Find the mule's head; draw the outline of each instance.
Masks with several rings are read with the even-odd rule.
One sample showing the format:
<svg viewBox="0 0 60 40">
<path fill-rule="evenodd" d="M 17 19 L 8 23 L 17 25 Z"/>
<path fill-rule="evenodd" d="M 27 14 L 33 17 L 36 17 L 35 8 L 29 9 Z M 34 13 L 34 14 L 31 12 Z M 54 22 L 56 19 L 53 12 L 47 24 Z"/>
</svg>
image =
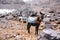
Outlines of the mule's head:
<svg viewBox="0 0 60 40">
<path fill-rule="evenodd" d="M 44 15 L 41 11 L 40 13 L 42 21 L 44 18 L 44 17 L 45 13 Z"/>
</svg>

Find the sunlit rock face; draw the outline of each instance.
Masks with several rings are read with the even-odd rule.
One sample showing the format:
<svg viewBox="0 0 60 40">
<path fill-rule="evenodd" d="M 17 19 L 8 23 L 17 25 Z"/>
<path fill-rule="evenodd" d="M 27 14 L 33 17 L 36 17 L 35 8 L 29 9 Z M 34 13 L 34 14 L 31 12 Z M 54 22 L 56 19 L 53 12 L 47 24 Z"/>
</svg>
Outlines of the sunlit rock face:
<svg viewBox="0 0 60 40">
<path fill-rule="evenodd" d="M 31 6 L 33 10 L 34 9 L 36 8 L 36 10 L 40 9 L 42 6 L 43 10 L 45 8 L 53 8 L 54 10 L 58 10 L 59 12 L 60 8 L 60 0 L 0 0 L 0 8 L 14 8 L 15 10 L 15 8 L 19 9 L 24 6 L 27 7 L 25 6 L 29 6 L 31 4 L 30 8 Z M 5 4 L 7 5 L 2 5 Z M 28 3 L 29 5 L 27 5 Z"/>
<path fill-rule="evenodd" d="M 40 3 L 40 5 L 45 4 L 52 4 L 50 5 L 57 4 L 55 5 L 60 4 L 60 0 L 0 0 L 0 5 L 1 3 L 4 4 L 9 4 L 10 3 L 11 4 L 18 3 L 18 4 L 22 2 L 35 4 L 39 5 Z"/>
<path fill-rule="evenodd" d="M 22 0 L 0 0 L 0 4 L 19 4 L 23 2 Z"/>
<path fill-rule="evenodd" d="M 27 3 L 31 3 L 33 1 L 31 0 L 23 0 L 23 2 Z"/>
</svg>

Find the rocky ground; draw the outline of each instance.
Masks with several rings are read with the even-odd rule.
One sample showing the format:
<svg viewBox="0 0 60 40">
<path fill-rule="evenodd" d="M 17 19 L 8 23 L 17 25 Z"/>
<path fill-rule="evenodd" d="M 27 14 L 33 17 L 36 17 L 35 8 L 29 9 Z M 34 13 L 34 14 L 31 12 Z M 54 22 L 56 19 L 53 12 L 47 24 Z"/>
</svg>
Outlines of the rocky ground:
<svg viewBox="0 0 60 40">
<path fill-rule="evenodd" d="M 15 20 L 6 20 L 6 19 L 1 19 L 1 21 L 0 21 L 0 40 L 37 40 L 36 35 L 34 34 L 34 31 L 35 30 L 34 27 L 31 28 L 31 34 L 28 34 L 27 31 L 26 27 L 28 27 L 26 26 L 26 23 L 22 23 L 18 21 L 15 21 Z M 34 29 L 34 30 L 33 29 Z"/>
<path fill-rule="evenodd" d="M 24 23 L 14 20 L 8 20 L 3 18 L 1 19 L 0 17 L 0 40 L 37 40 L 37 36 L 35 34 L 35 27 L 31 27 L 31 34 L 28 34 L 27 29 L 26 30 L 27 25 L 28 24 Z M 39 32 L 40 34 L 41 29 L 45 27 L 39 27 Z M 44 23 L 42 21 L 41 26 L 44 26 Z M 51 22 L 51 24 L 56 24 L 53 22 Z M 53 29 L 56 30 L 56 28 Z M 60 25 L 59 24 L 59 26 L 60 26 Z M 58 27 L 57 28 L 58 30 Z"/>
<path fill-rule="evenodd" d="M 55 14 L 56 16 L 57 12 L 59 12 L 59 14 L 57 15 L 56 19 L 58 19 L 60 23 L 60 15 L 59 14 L 60 14 L 60 0 L 38 0 L 38 1 L 34 0 L 30 2 L 30 1 L 25 2 L 21 0 L 0 0 L 0 9 L 4 10 L 4 9 L 15 9 L 15 10 L 18 10 L 16 12 L 13 12 L 8 14 L 6 14 L 7 12 L 4 12 L 5 14 L 2 13 L 0 13 L 0 40 L 37 40 L 37 36 L 35 35 L 35 27 L 31 27 L 31 34 L 28 34 L 26 27 L 27 28 L 27 23 L 22 23 L 22 22 L 18 21 L 21 14 L 22 14 L 22 16 L 27 16 L 28 17 L 31 13 L 29 13 L 30 11 L 34 13 L 34 12 L 38 12 L 38 16 L 41 10 L 42 13 L 47 14 L 51 11 L 53 11 L 53 13 L 50 14 Z M 51 24 L 54 30 L 59 30 L 60 29 L 60 24 L 57 24 L 57 21 L 55 21 L 54 17 L 51 15 L 53 20 L 54 19 L 54 21 L 53 22 L 51 22 Z M 45 25 L 44 22 L 41 23 L 41 26 L 39 27 L 39 34 L 41 30 L 44 28 Z M 58 15 L 59 15 L 59 18 L 58 18 Z M 23 14 L 25 14 L 23 15 Z M 28 3 L 27 2 L 28 2 Z M 55 14 L 56 13 L 56 14 Z M 39 35 L 38 35 L 39 36 Z"/>
</svg>

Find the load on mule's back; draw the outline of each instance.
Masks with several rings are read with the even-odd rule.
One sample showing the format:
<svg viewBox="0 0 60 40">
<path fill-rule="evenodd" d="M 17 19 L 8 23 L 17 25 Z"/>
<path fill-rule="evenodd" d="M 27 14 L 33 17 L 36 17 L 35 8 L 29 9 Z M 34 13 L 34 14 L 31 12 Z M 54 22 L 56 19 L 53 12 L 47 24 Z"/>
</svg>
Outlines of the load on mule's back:
<svg viewBox="0 0 60 40">
<path fill-rule="evenodd" d="M 43 20 L 43 15 L 44 14 L 40 13 L 41 15 L 41 19 L 39 17 L 38 15 L 37 17 L 37 11 L 35 14 L 33 14 L 29 17 L 28 18 L 27 28 L 29 34 L 30 33 L 30 29 L 31 25 L 34 26 L 35 26 L 35 34 L 38 34 L 38 29 L 40 24 L 42 20 L 41 21 L 42 18 Z"/>
<path fill-rule="evenodd" d="M 32 18 L 34 17 L 29 17 L 28 20 L 29 23 L 36 23 L 36 19 L 37 17 Z"/>
<path fill-rule="evenodd" d="M 36 23 L 36 19 L 37 19 L 36 15 L 32 14 L 28 19 L 28 23 Z"/>
</svg>

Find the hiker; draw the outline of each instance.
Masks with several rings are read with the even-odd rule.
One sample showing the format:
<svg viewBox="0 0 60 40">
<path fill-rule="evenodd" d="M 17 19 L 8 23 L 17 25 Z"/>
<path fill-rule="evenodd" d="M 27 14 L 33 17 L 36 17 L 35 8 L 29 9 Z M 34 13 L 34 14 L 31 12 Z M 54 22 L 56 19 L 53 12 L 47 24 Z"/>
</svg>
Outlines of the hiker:
<svg viewBox="0 0 60 40">
<path fill-rule="evenodd" d="M 36 13 L 31 15 L 28 19 L 27 28 L 29 34 L 30 32 L 30 28 L 32 24 L 32 26 L 36 26 L 35 29 L 35 34 L 38 34 L 38 29 L 41 22 L 43 18 L 43 15 L 40 11 L 41 16 L 41 20 L 37 14 L 37 11 Z"/>
</svg>

